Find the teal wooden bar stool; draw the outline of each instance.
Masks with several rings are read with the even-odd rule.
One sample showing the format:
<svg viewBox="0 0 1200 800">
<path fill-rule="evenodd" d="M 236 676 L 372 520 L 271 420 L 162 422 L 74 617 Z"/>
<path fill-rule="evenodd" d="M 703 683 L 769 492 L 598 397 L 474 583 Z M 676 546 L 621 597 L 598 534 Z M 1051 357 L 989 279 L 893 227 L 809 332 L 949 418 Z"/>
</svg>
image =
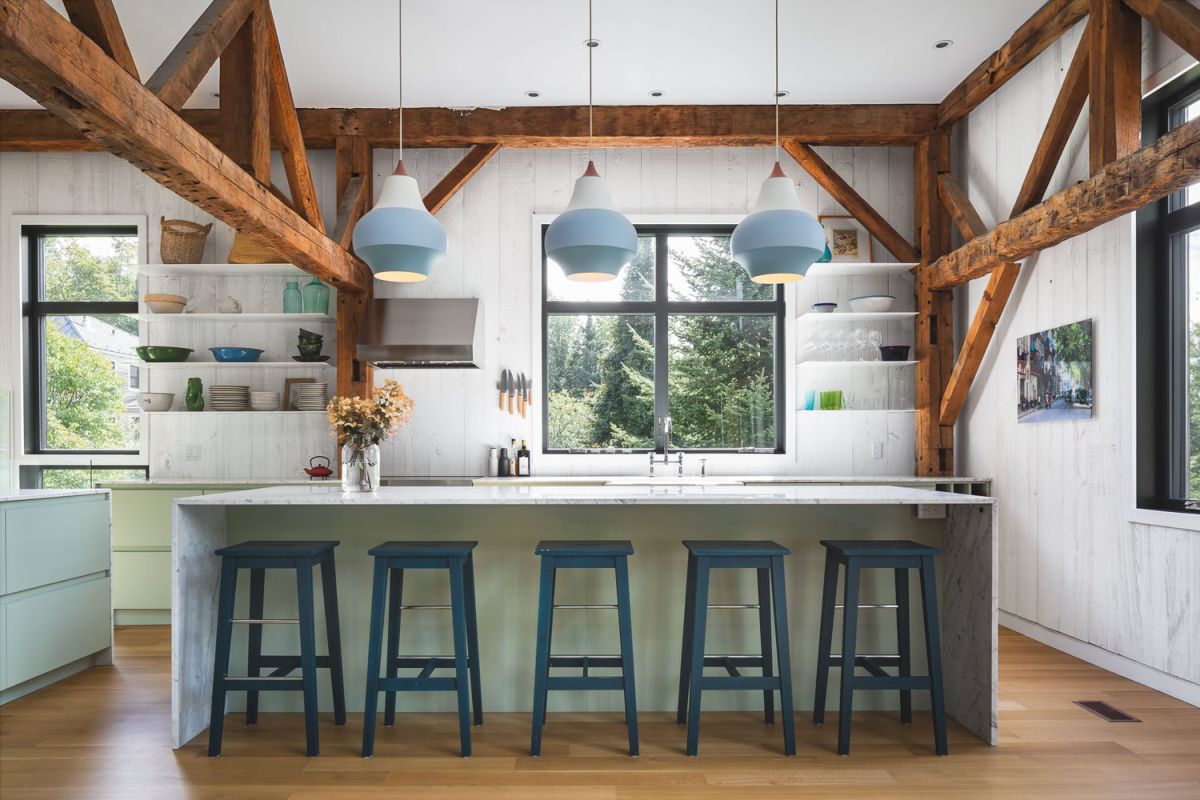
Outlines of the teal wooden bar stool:
<svg viewBox="0 0 1200 800">
<path fill-rule="evenodd" d="M 628 540 L 613 541 L 541 541 L 534 551 L 541 559 L 534 698 L 530 754 L 539 757 L 549 690 L 622 690 L 623 694 L 630 756 L 636 756 L 639 752 L 628 567 L 628 558 L 635 551 Z M 552 656 L 551 645 L 554 611 L 558 609 L 601 609 L 615 609 L 618 615 L 620 655 Z M 589 569 L 613 569 L 615 573 L 617 603 L 613 604 L 554 605 L 554 594 L 557 569 Z M 580 668 L 583 674 L 574 676 L 549 676 L 550 669 L 556 667 Z M 621 676 L 591 676 L 589 669 L 620 667 Z"/>
<path fill-rule="evenodd" d="M 478 543 L 474 541 L 390 541 L 370 549 L 367 553 L 375 558 L 370 620 L 362 750 L 363 757 L 373 756 L 378 695 L 386 692 L 384 725 L 394 725 L 397 691 L 455 691 L 457 696 L 461 756 L 471 756 L 471 708 L 475 725 L 483 725 L 478 635 L 473 562 L 473 551 Z M 454 647 L 453 655 L 400 655 L 399 650 L 401 612 L 419 610 L 447 610 L 451 612 Z M 445 569 L 449 576 L 451 605 L 403 605 L 404 572 L 411 569 Z M 384 660 L 386 674 L 380 677 L 385 615 L 387 619 L 387 648 Z M 432 672 L 441 668 L 454 668 L 454 677 L 434 677 Z M 415 677 L 398 677 L 400 668 L 421 670 Z"/>
<path fill-rule="evenodd" d="M 316 669 L 329 668 L 333 697 L 335 724 L 342 725 L 346 722 L 334 554 L 338 541 L 250 541 L 218 549 L 214 553 L 221 558 L 213 687 L 209 736 L 209 756 L 219 756 L 221 752 L 226 698 L 227 691 L 247 691 L 246 723 L 256 724 L 258 712 L 258 692 L 262 690 L 303 691 L 307 756 L 318 756 L 317 700 Z M 264 619 L 265 573 L 266 569 L 288 569 L 297 572 L 298 616 L 294 619 Z M 262 626 L 269 624 L 298 625 L 301 655 L 265 655 L 261 654 Z M 320 566 L 329 654 L 325 656 L 316 655 L 314 611 L 313 568 Z M 247 677 L 228 676 L 232 630 L 235 623 L 248 625 Z M 237 573 L 242 569 L 250 569 L 250 596 L 248 618 L 233 618 Z M 259 675 L 262 668 L 275 668 L 267 677 Z M 302 670 L 299 678 L 289 676 L 296 669 Z"/>
<path fill-rule="evenodd" d="M 849 754 L 853 692 L 857 689 L 900 690 L 901 723 L 911 724 L 911 690 L 930 690 L 936 754 L 948 754 L 934 560 L 941 553 L 940 549 L 905 540 L 827 540 L 820 543 L 826 548 L 826 559 L 813 718 L 814 724 L 823 724 L 830 667 L 841 667 L 838 754 Z M 892 608 L 887 604 L 861 606 L 859 602 L 860 572 L 864 569 L 891 569 L 895 571 L 898 655 L 859 655 L 856 650 L 859 608 Z M 908 572 L 911 568 L 919 570 L 929 676 L 912 676 Z M 844 612 L 841 654 L 831 653 L 834 613 L 839 607 Z M 840 566 L 846 567 L 843 604 L 835 603 Z M 868 676 L 855 676 L 857 667 L 868 671 Z M 890 675 L 883 667 L 896 667 L 897 675 Z"/>
<path fill-rule="evenodd" d="M 681 659 L 677 722 L 688 725 L 687 755 L 697 756 L 702 690 L 761 690 L 764 698 L 764 720 L 768 725 L 774 722 L 773 692 L 779 691 L 786 755 L 796 755 L 790 657 L 783 559 L 791 551 L 773 541 L 683 541 L 689 553 Z M 720 609 L 733 608 L 758 609 L 761 646 L 760 655 L 705 655 L 707 613 L 710 608 Z M 714 569 L 755 569 L 758 577 L 758 604 L 708 604 L 710 572 Z M 774 619 L 779 674 L 775 675 L 771 647 L 772 614 Z M 725 668 L 726 676 L 704 676 L 704 667 Z M 738 668 L 761 668 L 761 676 L 742 675 Z"/>
</svg>

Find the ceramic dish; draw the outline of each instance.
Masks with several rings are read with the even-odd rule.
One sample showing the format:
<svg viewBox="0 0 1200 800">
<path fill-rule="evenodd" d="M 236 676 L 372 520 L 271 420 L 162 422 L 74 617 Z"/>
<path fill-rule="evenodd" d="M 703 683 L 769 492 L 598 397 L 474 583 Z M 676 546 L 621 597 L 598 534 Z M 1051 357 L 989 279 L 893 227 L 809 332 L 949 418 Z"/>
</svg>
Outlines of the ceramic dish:
<svg viewBox="0 0 1200 800">
<path fill-rule="evenodd" d="M 256 362 L 264 351 L 262 349 L 228 346 L 222 347 L 213 347 L 209 348 L 217 362 Z"/>
<path fill-rule="evenodd" d="M 161 412 L 170 410 L 173 403 L 174 397 L 174 393 L 159 393 L 143 392 L 138 394 L 137 399 L 138 406 L 145 412 Z"/>
<path fill-rule="evenodd" d="M 833 302 L 812 303 L 811 308 L 814 313 L 832 313 L 836 309 L 838 304 Z"/>
<path fill-rule="evenodd" d="M 162 293 L 146 293 L 143 297 L 143 301 L 152 314 L 176 314 L 183 313 L 189 298 L 179 295 Z"/>
<path fill-rule="evenodd" d="M 890 311 L 895 302 L 895 297 L 888 295 L 871 295 L 852 298 L 848 301 L 852 312 L 865 313 L 878 313 Z"/>
<path fill-rule="evenodd" d="M 193 351 L 189 348 L 160 346 L 139 346 L 134 349 L 144 362 L 185 362 Z"/>
</svg>

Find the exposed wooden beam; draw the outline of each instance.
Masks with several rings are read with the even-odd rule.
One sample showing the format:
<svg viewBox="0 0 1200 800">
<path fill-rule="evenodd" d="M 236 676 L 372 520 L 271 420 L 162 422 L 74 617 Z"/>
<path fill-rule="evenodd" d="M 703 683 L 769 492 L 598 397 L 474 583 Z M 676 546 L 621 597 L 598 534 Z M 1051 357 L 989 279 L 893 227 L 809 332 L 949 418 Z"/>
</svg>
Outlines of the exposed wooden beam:
<svg viewBox="0 0 1200 800">
<path fill-rule="evenodd" d="M 275 24 L 268 8 L 267 13 L 267 52 L 270 104 L 270 130 L 274 138 L 279 141 L 281 154 L 290 192 L 295 205 L 308 222 L 318 229 L 324 231 L 324 224 L 305 144 L 297 115 Z"/>
<path fill-rule="evenodd" d="M 1140 146 L 1141 128 L 1141 26 L 1139 16 L 1120 0 L 1090 0 L 1091 6 L 1088 30 L 1090 43 L 1089 76 L 1089 155 L 1090 171 L 1093 176 L 1107 164 L 1136 150 Z"/>
<path fill-rule="evenodd" d="M 374 367 L 368 363 L 357 362 L 355 358 L 360 327 L 365 317 L 370 294 L 361 294 L 339 293 L 337 297 L 337 365 L 336 378 L 337 392 L 338 396 L 367 396 L 374 384 Z"/>
<path fill-rule="evenodd" d="M 915 262 L 919 259 L 915 248 L 826 162 L 809 145 L 791 139 L 783 141 L 783 147 L 796 161 L 807 172 L 849 213 L 856 219 L 901 262 Z"/>
<path fill-rule="evenodd" d="M 1002 264 L 1020 260 L 1138 209 L 1200 179 L 1200 120 L 1193 120 L 1167 133 L 1154 143 L 1108 165 L 1093 177 L 1067 188 L 1014 218 L 999 224 L 985 236 L 975 238 L 937 261 L 930 275 L 933 288 L 950 289 L 986 275 Z"/>
<path fill-rule="evenodd" d="M 1125 0 L 1126 4 L 1149 22 L 1158 30 L 1195 58 L 1200 59 L 1200 9 L 1185 0 Z"/>
<path fill-rule="evenodd" d="M 1059 91 L 1010 215 L 1016 216 L 1042 200 L 1088 95 L 1089 76 L 1090 28 L 1089 24 L 1078 44 Z"/>
<path fill-rule="evenodd" d="M 88 135 L 101 146 L 138 166 L 147 175 L 207 212 L 279 253 L 283 258 L 347 291 L 364 291 L 373 278 L 368 268 L 295 213 L 131 76 L 82 33 L 42 0 L 0 0 L 0 76 Z"/>
<path fill-rule="evenodd" d="M 253 10 L 258 0 L 213 0 L 147 82 L 146 86 L 172 109 L 179 110 L 189 98 Z"/>
<path fill-rule="evenodd" d="M 947 126 L 962 119 L 1087 14 L 1089 0 L 1049 0 L 1015 31 L 1005 43 L 980 64 L 957 86 L 940 103 L 937 122 L 939 126 Z"/>
<path fill-rule="evenodd" d="M 345 135 L 337 138 L 335 144 L 335 190 L 338 201 L 338 213 L 333 236 L 346 249 L 350 248 L 354 225 L 369 208 L 373 197 L 371 147 L 363 136 Z M 369 364 L 357 362 L 356 349 L 360 329 L 366 314 L 366 301 L 371 297 L 373 277 L 365 294 L 353 297 L 339 295 L 337 326 L 337 376 L 338 394 L 345 396 L 366 396 L 373 384 L 373 369 Z"/>
<path fill-rule="evenodd" d="M 270 89 L 267 50 L 269 35 L 265 0 L 255 0 L 254 9 L 222 53 L 219 61 L 221 148 L 237 163 L 264 184 L 270 183 Z"/>
<path fill-rule="evenodd" d="M 595 147 L 678 147 L 767 146 L 774 142 L 773 106 L 621 106 L 595 108 Z M 442 108 L 405 108 L 405 147 L 464 147 L 495 143 L 508 147 L 579 147 L 587 145 L 587 106 L 458 110 Z M 936 105 L 786 105 L 781 107 L 781 135 L 816 145 L 910 145 L 934 129 L 937 111 Z M 398 147 L 396 109 L 332 109 L 298 109 L 301 131 L 309 149 L 331 149 L 340 135 L 362 135 L 372 147 Z M 86 139 L 39 111 L 0 111 L 0 151 L 95 149 Z M 216 110 L 190 109 L 181 112 L 185 120 L 199 131 L 217 137 L 220 128 Z"/>
<path fill-rule="evenodd" d="M 936 290 L 930 283 L 931 262 L 950 247 L 949 218 L 938 196 L 938 174 L 950 171 L 949 132 L 945 131 L 921 140 L 914 149 L 914 215 L 921 258 L 916 274 L 916 297 L 918 314 L 915 327 L 916 387 L 916 472 L 918 476 L 950 475 L 954 471 L 953 427 L 939 424 L 940 402 L 951 373 L 953 354 L 953 292 Z"/>
<path fill-rule="evenodd" d="M 970 201 L 964 188 L 950 172 L 941 172 L 936 177 L 938 194 L 950 217 L 962 235 L 965 242 L 987 232 L 987 227 Z"/>
<path fill-rule="evenodd" d="M 373 197 L 373 192 L 371 187 L 372 167 L 371 148 L 365 137 L 348 135 L 339 137 L 335 144 L 335 192 L 340 207 L 352 178 L 356 175 L 362 176 L 367 188 L 368 197 Z"/>
<path fill-rule="evenodd" d="M 475 145 L 463 158 L 422 200 L 430 213 L 437 213 L 470 179 L 493 156 L 499 151 L 501 145 L 494 143 Z"/>
<path fill-rule="evenodd" d="M 63 0 L 63 5 L 72 23 L 81 30 L 135 79 L 140 80 L 137 68 L 129 48 L 113 4 L 111 0 Z"/>
<path fill-rule="evenodd" d="M 369 209 L 370 201 L 367 182 L 364 176 L 360 174 L 354 174 L 349 181 L 338 208 L 336 223 L 331 237 L 344 248 L 351 249 L 353 226 L 362 215 Z"/>
</svg>

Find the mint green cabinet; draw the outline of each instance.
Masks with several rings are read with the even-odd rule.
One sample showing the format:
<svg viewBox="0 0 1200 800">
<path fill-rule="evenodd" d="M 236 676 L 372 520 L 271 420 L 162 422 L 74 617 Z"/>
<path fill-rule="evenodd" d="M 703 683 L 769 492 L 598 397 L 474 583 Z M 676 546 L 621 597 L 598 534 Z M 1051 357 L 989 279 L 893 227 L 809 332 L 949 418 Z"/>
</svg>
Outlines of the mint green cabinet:
<svg viewBox="0 0 1200 800">
<path fill-rule="evenodd" d="M 111 642 L 111 613 L 109 609 L 110 580 L 106 575 L 58 589 L 32 593 L 7 604 L 5 688 L 16 685 L 109 647 Z"/>
<path fill-rule="evenodd" d="M 112 566 L 113 588 L 113 608 L 118 611 L 170 610 L 171 604 L 171 554 L 169 550 L 164 552 L 159 551 L 139 552 L 114 552 Z M 123 614 L 118 624 L 132 624 L 133 614 Z"/>
<path fill-rule="evenodd" d="M 168 489 L 117 489 L 113 490 L 113 548 L 117 551 L 127 548 L 163 548 L 169 550 L 171 543 L 171 505 L 174 499 L 202 495 L 202 490 L 187 491 Z"/>
<path fill-rule="evenodd" d="M 4 593 L 9 594 L 79 576 L 108 570 L 110 557 L 108 536 L 109 518 L 108 504 L 99 495 L 6 503 L 2 508 L 6 533 L 4 547 Z"/>
</svg>

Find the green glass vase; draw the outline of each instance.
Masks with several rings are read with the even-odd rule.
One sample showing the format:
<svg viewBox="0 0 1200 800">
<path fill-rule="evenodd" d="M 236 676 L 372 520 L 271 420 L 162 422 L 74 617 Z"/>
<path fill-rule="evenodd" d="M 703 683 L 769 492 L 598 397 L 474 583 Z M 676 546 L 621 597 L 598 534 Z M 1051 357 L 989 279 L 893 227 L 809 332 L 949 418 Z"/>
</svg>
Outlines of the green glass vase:
<svg viewBox="0 0 1200 800">
<path fill-rule="evenodd" d="M 302 313 L 302 297 L 297 281 L 288 280 L 283 295 L 283 313 Z"/>
<path fill-rule="evenodd" d="M 329 308 L 329 288 L 322 283 L 320 279 L 314 276 L 311 282 L 305 285 L 302 292 L 302 305 L 304 313 L 327 315 Z"/>
<path fill-rule="evenodd" d="M 197 377 L 192 377 L 188 379 L 185 400 L 185 406 L 190 411 L 203 411 L 204 407 L 203 388 L 201 379 Z"/>
</svg>

